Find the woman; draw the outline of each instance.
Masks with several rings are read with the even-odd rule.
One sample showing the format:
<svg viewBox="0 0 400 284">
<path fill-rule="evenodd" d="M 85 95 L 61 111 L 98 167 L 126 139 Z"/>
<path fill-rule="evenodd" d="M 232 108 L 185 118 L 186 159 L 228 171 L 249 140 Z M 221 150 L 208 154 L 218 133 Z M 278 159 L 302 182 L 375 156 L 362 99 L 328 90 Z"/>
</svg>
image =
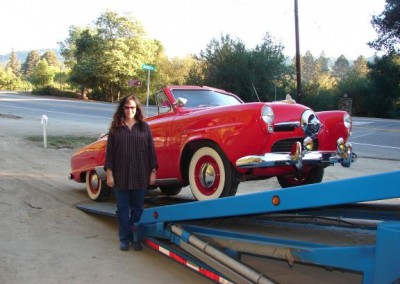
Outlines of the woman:
<svg viewBox="0 0 400 284">
<path fill-rule="evenodd" d="M 133 96 L 127 96 L 121 100 L 114 114 L 109 133 L 107 145 L 105 167 L 107 175 L 107 186 L 114 188 L 117 204 L 117 214 L 119 226 L 119 231 L 120 249 L 124 251 L 128 251 L 131 242 L 134 250 L 142 250 L 142 245 L 138 242 L 134 242 L 135 223 L 139 222 L 142 213 L 145 193 L 149 185 L 153 185 L 156 179 L 157 159 L 152 135 L 149 126 L 143 119 L 143 113 L 139 101 Z"/>
</svg>

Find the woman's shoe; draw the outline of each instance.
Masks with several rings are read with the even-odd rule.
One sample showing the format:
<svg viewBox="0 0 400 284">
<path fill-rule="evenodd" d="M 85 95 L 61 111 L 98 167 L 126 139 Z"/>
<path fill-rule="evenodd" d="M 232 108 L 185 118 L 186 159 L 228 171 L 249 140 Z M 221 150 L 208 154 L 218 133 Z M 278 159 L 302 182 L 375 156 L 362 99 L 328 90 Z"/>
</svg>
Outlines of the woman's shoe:
<svg viewBox="0 0 400 284">
<path fill-rule="evenodd" d="M 129 249 L 129 242 L 122 242 L 124 241 L 120 242 L 120 250 L 123 251 L 128 251 Z"/>
<path fill-rule="evenodd" d="M 134 243 L 136 242 L 132 243 L 132 246 L 133 250 L 137 251 L 141 251 L 143 248 L 142 244 L 140 243 Z"/>
</svg>

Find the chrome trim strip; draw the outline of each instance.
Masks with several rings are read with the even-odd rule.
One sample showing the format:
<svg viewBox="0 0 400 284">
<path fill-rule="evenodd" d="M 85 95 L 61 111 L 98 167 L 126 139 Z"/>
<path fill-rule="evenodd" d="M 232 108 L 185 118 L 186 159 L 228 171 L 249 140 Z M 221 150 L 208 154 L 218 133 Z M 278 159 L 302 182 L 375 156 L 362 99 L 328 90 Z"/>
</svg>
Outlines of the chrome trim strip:
<svg viewBox="0 0 400 284">
<path fill-rule="evenodd" d="M 284 126 L 291 127 L 300 127 L 300 122 L 296 121 L 294 122 L 284 122 L 276 123 L 272 126 L 280 127 Z"/>
</svg>

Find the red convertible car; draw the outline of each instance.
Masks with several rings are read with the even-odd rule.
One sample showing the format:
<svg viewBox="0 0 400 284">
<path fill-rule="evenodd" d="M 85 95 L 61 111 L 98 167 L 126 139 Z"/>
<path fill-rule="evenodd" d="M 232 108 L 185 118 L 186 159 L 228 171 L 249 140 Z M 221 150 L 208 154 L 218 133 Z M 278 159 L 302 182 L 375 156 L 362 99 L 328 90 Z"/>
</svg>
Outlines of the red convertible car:
<svg viewBox="0 0 400 284">
<path fill-rule="evenodd" d="M 159 165 L 156 184 L 165 195 L 177 195 L 183 187 L 189 185 L 194 196 L 198 201 L 236 195 L 239 183 L 243 181 L 276 177 L 281 187 L 288 187 L 321 182 L 327 166 L 339 163 L 345 167 L 349 167 L 355 158 L 348 140 L 352 129 L 352 119 L 346 111 L 331 111 L 315 112 L 306 106 L 296 103 L 290 99 L 285 101 L 244 103 L 239 97 L 223 90 L 202 86 L 167 86 L 155 94 L 157 114 L 146 119 L 152 129 Z M 78 182 L 85 182 L 90 199 L 99 201 L 105 198 L 111 191 L 105 183 L 104 165 L 107 134 L 97 141 L 78 150 L 72 157 L 70 178 Z"/>
</svg>

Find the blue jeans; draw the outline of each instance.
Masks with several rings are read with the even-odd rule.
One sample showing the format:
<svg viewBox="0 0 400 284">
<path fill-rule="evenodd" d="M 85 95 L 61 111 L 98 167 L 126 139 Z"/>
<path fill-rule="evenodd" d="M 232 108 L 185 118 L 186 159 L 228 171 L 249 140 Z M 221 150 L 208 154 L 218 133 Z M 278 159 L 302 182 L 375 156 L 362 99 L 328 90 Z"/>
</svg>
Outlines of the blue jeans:
<svg viewBox="0 0 400 284">
<path fill-rule="evenodd" d="M 117 215 L 119 226 L 119 238 L 120 242 L 133 242 L 134 238 L 135 227 L 135 223 L 139 222 L 140 219 L 143 212 L 144 200 L 146 189 L 124 190 L 116 189 L 114 190 L 115 194 L 117 203 Z"/>
</svg>

